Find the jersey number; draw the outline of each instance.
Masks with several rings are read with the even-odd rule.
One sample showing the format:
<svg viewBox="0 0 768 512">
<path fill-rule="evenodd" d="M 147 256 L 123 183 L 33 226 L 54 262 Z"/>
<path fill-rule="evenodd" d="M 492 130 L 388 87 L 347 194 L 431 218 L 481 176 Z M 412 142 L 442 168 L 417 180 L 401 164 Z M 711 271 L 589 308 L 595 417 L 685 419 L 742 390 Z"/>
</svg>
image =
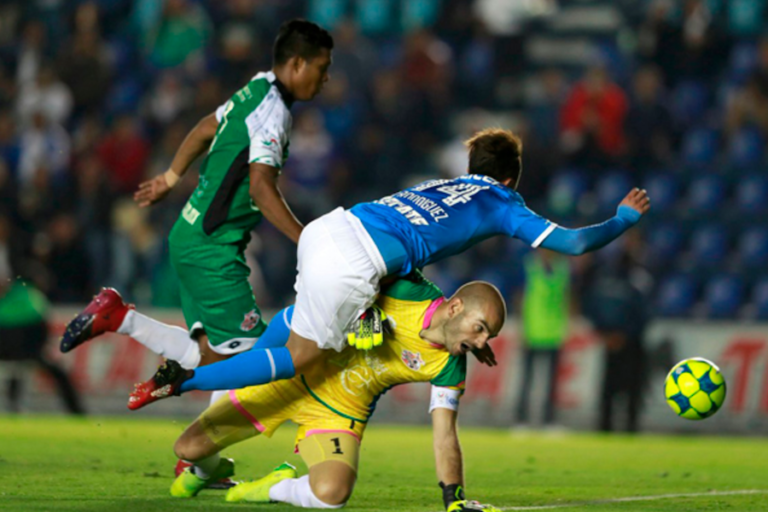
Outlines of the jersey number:
<svg viewBox="0 0 768 512">
<path fill-rule="evenodd" d="M 342 454 L 343 456 L 343 452 L 341 449 L 340 438 L 332 438 L 331 440 L 335 447 L 335 451 L 331 453 L 334 454 Z"/>
<path fill-rule="evenodd" d="M 486 186 L 480 186 L 472 184 L 459 184 L 457 185 L 450 185 L 438 187 L 437 191 L 442 192 L 449 195 L 441 201 L 448 206 L 453 206 L 459 203 L 468 203 L 474 195 L 481 191 L 490 188 Z"/>
</svg>

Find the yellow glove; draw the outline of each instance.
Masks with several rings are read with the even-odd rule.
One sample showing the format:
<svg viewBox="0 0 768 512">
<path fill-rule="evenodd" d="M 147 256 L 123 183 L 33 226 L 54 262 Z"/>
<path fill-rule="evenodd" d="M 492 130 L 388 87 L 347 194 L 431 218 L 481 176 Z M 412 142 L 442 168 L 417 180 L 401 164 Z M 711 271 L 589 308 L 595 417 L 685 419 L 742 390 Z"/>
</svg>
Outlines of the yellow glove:
<svg viewBox="0 0 768 512">
<path fill-rule="evenodd" d="M 389 320 L 385 312 L 379 306 L 374 305 L 369 308 L 357 319 L 353 323 L 347 334 L 348 344 L 360 350 L 369 350 L 382 344 L 384 340 L 384 333 L 390 329 Z"/>
</svg>

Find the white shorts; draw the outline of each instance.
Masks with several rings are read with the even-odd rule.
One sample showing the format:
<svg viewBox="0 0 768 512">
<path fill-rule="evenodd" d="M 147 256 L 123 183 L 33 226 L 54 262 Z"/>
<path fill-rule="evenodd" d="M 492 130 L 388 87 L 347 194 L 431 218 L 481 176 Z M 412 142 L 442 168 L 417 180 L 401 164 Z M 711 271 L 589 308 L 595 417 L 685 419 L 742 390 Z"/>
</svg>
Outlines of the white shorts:
<svg viewBox="0 0 768 512">
<path fill-rule="evenodd" d="M 295 288 L 297 295 L 291 328 L 296 334 L 315 341 L 321 349 L 331 348 L 340 352 L 347 344 L 346 333 L 351 323 L 366 309 L 372 305 L 379 290 L 379 280 L 386 276 L 386 265 L 378 249 L 358 218 L 340 207 L 307 225 L 302 232 L 298 245 L 298 272 Z"/>
</svg>

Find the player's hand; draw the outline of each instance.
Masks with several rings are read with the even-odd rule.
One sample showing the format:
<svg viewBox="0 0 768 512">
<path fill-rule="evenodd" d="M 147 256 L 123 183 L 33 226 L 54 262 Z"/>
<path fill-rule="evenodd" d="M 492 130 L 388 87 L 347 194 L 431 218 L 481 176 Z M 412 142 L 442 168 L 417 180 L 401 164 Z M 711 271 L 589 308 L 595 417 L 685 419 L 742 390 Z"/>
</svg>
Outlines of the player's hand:
<svg viewBox="0 0 768 512">
<path fill-rule="evenodd" d="M 369 350 L 382 344 L 384 340 L 384 336 L 385 332 L 392 332 L 392 324 L 386 313 L 377 306 L 373 305 L 364 312 L 352 325 L 347 334 L 348 343 L 359 350 Z"/>
<path fill-rule="evenodd" d="M 621 202 L 619 206 L 627 206 L 635 210 L 642 215 L 648 212 L 650 208 L 650 200 L 645 189 L 633 188 Z"/>
<path fill-rule="evenodd" d="M 134 193 L 134 200 L 138 205 L 141 208 L 147 207 L 156 203 L 163 199 L 167 196 L 171 189 L 166 180 L 165 176 L 161 174 L 150 180 L 142 183 L 139 185 L 139 189 Z"/>
<path fill-rule="evenodd" d="M 473 500 L 460 500 L 452 503 L 447 507 L 447 512 L 500 512 L 500 510 L 492 505 L 486 504 L 482 504 Z"/>
<path fill-rule="evenodd" d="M 472 352 L 476 358 L 480 363 L 490 367 L 494 367 L 498 364 L 493 351 L 489 344 L 485 343 L 487 344 L 481 349 L 473 349 Z"/>
</svg>

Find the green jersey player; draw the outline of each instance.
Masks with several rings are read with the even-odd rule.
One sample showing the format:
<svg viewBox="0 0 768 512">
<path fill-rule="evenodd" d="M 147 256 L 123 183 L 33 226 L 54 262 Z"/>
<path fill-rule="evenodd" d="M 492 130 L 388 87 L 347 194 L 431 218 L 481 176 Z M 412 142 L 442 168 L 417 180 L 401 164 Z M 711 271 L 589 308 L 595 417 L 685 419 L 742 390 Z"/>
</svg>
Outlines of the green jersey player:
<svg viewBox="0 0 768 512">
<path fill-rule="evenodd" d="M 294 101 L 309 101 L 315 97 L 329 78 L 333 40 L 329 33 L 314 23 L 297 19 L 282 24 L 274 44 L 272 69 L 256 76 L 213 113 L 203 118 L 181 144 L 167 172 L 141 184 L 134 198 L 141 208 L 160 202 L 184 175 L 197 158 L 207 152 L 200 168 L 199 184 L 183 209 L 169 236 L 171 261 L 180 281 L 183 311 L 189 332 L 156 321 L 133 310 L 114 289 L 106 288 L 68 325 L 61 342 L 61 351 L 66 352 L 106 331 L 129 335 L 158 354 L 177 360 L 185 367 L 192 368 L 220 360 L 251 348 L 266 327 L 247 279 L 250 271 L 245 262 L 244 250 L 250 238 L 250 232 L 263 217 L 296 243 L 303 228 L 286 203 L 277 185 L 278 177 L 287 158 L 292 119 L 290 109 Z"/>
</svg>

